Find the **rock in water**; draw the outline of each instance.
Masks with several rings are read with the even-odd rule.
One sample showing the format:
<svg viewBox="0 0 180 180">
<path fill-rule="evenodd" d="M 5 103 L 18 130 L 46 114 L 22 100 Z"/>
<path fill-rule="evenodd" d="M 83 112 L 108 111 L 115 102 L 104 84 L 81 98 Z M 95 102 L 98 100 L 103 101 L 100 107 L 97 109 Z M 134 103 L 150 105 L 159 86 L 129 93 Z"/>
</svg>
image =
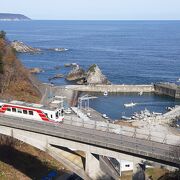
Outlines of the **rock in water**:
<svg viewBox="0 0 180 180">
<path fill-rule="evenodd" d="M 90 66 L 89 71 L 88 69 L 86 80 L 88 84 L 111 84 L 110 81 L 109 82 L 105 75 L 103 75 L 99 67 L 97 66 L 99 65 L 93 64 L 94 65 Z"/>
<path fill-rule="evenodd" d="M 27 45 L 22 42 L 18 41 L 13 41 L 12 43 L 11 41 L 11 45 L 17 52 L 24 53 L 36 53 L 41 51 L 41 50 L 37 48 L 33 48 Z"/>
<path fill-rule="evenodd" d="M 81 67 L 80 69 L 79 65 L 74 66 L 76 67 L 72 67 L 74 68 L 70 71 L 66 77 L 66 80 L 71 81 L 76 81 L 81 79 L 85 77 L 85 72 Z"/>
<path fill-rule="evenodd" d="M 70 49 L 64 48 L 51 48 L 48 50 L 58 51 L 56 52 L 61 52 L 68 51 Z"/>
<path fill-rule="evenodd" d="M 33 74 L 38 74 L 45 71 L 42 70 L 44 69 L 41 69 L 36 67 L 34 68 L 29 69 L 29 72 Z"/>
<path fill-rule="evenodd" d="M 54 79 L 63 78 L 65 76 L 62 74 L 57 74 L 54 76 L 49 78 L 48 80 L 50 81 Z"/>
</svg>

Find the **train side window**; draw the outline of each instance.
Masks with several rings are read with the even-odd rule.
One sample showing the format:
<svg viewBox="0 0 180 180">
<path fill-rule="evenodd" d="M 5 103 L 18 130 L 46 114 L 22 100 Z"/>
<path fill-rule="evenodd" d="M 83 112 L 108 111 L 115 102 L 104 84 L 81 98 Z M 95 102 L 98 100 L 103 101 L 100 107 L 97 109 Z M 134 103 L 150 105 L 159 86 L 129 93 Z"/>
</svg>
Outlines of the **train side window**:
<svg viewBox="0 0 180 180">
<path fill-rule="evenodd" d="M 56 114 L 56 118 L 58 118 L 59 113 L 57 111 Z"/>
<path fill-rule="evenodd" d="M 1 109 L 3 107 L 1 106 L 0 106 Z"/>
<path fill-rule="evenodd" d="M 27 114 L 27 110 L 23 110 L 23 114 Z"/>
<path fill-rule="evenodd" d="M 51 118 L 53 118 L 52 114 L 51 113 Z"/>
<path fill-rule="evenodd" d="M 33 115 L 33 111 L 29 111 L 29 115 Z"/>
<path fill-rule="evenodd" d="M 8 106 L 7 111 L 10 111 L 11 113 L 11 107 L 10 109 Z"/>
<path fill-rule="evenodd" d="M 19 113 L 22 113 L 22 110 L 21 109 L 17 109 L 18 114 Z"/>
<path fill-rule="evenodd" d="M 12 112 L 16 112 L 16 108 L 12 108 Z"/>
</svg>

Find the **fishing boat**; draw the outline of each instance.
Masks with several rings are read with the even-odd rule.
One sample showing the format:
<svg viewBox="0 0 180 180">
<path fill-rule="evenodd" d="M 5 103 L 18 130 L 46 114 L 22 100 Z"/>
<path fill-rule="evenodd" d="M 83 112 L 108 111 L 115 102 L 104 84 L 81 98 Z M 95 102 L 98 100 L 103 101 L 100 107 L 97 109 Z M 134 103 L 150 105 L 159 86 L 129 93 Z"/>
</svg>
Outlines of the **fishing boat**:
<svg viewBox="0 0 180 180">
<path fill-rule="evenodd" d="M 124 104 L 125 107 L 132 107 L 136 105 L 136 103 L 130 102 L 132 103 Z"/>
</svg>

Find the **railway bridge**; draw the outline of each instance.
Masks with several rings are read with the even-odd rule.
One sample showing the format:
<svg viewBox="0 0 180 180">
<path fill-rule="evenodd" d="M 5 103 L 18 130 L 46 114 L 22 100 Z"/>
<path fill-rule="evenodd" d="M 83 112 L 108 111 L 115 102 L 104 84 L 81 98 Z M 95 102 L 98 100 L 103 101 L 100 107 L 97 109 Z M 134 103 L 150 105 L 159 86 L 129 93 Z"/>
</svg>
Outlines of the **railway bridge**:
<svg viewBox="0 0 180 180">
<path fill-rule="evenodd" d="M 94 128 L 89 128 L 91 127 L 84 124 L 83 125 L 68 123 L 65 117 L 64 123 L 59 124 L 49 123 L 24 119 L 20 119 L 2 115 L 4 116 L 0 116 L 0 134 L 7 135 L 27 143 L 37 148 L 46 152 L 69 168 L 74 172 L 84 179 L 96 179 L 106 174 L 102 170 L 99 156 L 104 157 L 111 157 L 117 159 L 123 159 L 135 162 L 135 164 L 144 161 L 152 161 L 171 166 L 179 168 L 180 166 L 180 148 L 178 145 L 172 144 L 165 142 L 160 142 L 156 141 L 151 138 L 142 138 L 135 136 L 129 136 L 122 133 L 118 134 L 110 131 L 108 122 L 106 128 L 100 130 L 96 127 L 97 125 L 95 124 Z M 76 159 L 70 160 L 67 158 L 70 153 L 76 155 Z M 115 179 L 119 176 L 112 171 L 108 174 Z M 81 157 L 75 150 L 86 152 Z M 79 161 L 82 161 L 82 165 L 80 165 Z M 82 158 L 83 157 L 85 158 L 85 163 Z"/>
</svg>

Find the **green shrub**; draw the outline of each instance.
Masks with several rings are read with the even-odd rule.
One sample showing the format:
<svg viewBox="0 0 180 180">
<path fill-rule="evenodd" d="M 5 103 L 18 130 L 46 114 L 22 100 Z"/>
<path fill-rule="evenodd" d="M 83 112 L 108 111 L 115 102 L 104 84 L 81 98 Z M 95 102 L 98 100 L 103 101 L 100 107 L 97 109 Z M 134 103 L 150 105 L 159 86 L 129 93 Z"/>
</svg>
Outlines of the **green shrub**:
<svg viewBox="0 0 180 180">
<path fill-rule="evenodd" d="M 1 51 L 0 54 L 0 74 L 3 74 L 3 64 L 2 59 L 3 57 Z"/>
<path fill-rule="evenodd" d="M 0 31 L 0 38 L 5 39 L 6 35 L 6 32 L 4 31 Z"/>
</svg>

